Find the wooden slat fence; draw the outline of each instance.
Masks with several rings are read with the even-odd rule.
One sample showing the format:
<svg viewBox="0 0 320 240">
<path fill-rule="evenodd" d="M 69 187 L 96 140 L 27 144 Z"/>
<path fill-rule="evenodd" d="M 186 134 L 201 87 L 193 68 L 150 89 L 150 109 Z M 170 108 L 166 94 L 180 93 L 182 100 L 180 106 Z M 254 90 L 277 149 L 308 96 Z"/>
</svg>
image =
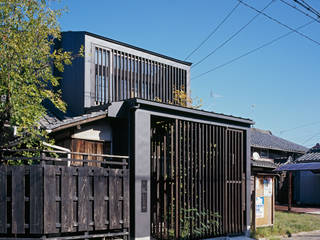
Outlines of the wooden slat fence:
<svg viewBox="0 0 320 240">
<path fill-rule="evenodd" d="M 90 232 L 97 233 L 101 235 L 112 236 L 112 232 L 121 237 L 127 236 L 129 231 L 129 169 L 125 168 L 120 168 L 84 167 L 45 165 L 23 165 L 21 166 L 0 166 L 0 238 L 4 236 L 11 237 L 19 235 L 28 237 L 41 236 L 46 235 L 65 236 L 66 234 L 77 235 Z"/>
<path fill-rule="evenodd" d="M 151 204 L 152 236 L 157 239 L 193 239 L 208 238 L 217 236 L 243 233 L 245 229 L 245 156 L 244 131 L 225 127 L 180 120 L 164 121 L 157 120 L 153 122 L 151 147 L 152 183 Z"/>
</svg>

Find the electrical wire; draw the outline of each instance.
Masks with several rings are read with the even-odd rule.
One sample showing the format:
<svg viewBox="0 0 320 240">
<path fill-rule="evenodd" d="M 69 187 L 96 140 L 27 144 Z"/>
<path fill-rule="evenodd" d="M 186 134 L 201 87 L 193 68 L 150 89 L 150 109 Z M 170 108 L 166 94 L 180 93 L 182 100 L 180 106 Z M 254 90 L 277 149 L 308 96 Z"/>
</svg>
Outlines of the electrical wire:
<svg viewBox="0 0 320 240">
<path fill-rule="evenodd" d="M 288 129 L 282 130 L 281 129 L 280 134 L 284 134 L 283 133 L 298 129 L 310 126 L 315 125 L 320 123 L 320 121 L 315 121 L 317 122 L 314 122 L 306 124 L 300 125 L 296 127 Z"/>
<path fill-rule="evenodd" d="M 192 78 L 193 79 L 199 78 L 209 73 L 226 66 L 238 60 L 255 52 L 263 48 L 268 46 L 281 39 L 286 37 L 295 32 L 294 30 L 298 30 L 303 28 L 309 25 L 315 21 L 311 21 L 304 24 L 302 25 L 297 28 L 286 33 L 268 42 L 263 44 L 258 47 L 247 52 L 224 63 L 217 66 Z"/>
<path fill-rule="evenodd" d="M 289 6 L 301 13 L 314 20 L 318 22 L 319 24 L 320 22 L 320 20 L 312 16 L 305 12 L 293 5 L 289 3 L 284 0 L 280 0 L 280 1 L 288 6 Z"/>
<path fill-rule="evenodd" d="M 303 37 L 315 43 L 320 46 L 320 42 L 319 42 L 304 34 L 285 24 L 276 19 L 265 13 L 246 3 L 241 0 L 237 0 L 240 2 L 244 5 L 253 10 L 263 15 L 273 21 L 279 24 L 280 25 L 285 27 L 293 31 Z"/>
<path fill-rule="evenodd" d="M 301 2 L 297 0 L 292 0 L 297 3 L 306 9 L 314 14 L 319 18 L 320 18 L 320 13 L 308 4 L 303 0 L 301 1 L 303 2 Z"/>
<path fill-rule="evenodd" d="M 302 144 L 302 145 L 310 141 L 311 140 L 315 137 L 319 135 L 320 135 L 320 132 L 317 132 L 317 133 L 306 139 Z"/>
<path fill-rule="evenodd" d="M 230 41 L 242 31 L 250 24 L 266 9 L 276 0 L 271 0 L 260 12 L 253 17 L 243 26 L 226 40 L 217 47 L 207 55 L 200 60 L 194 64 L 193 64 L 191 68 L 193 68 L 200 64 L 201 63 L 216 52 L 218 50 L 221 48 Z M 241 4 L 241 1 L 240 2 Z"/>
<path fill-rule="evenodd" d="M 223 24 L 232 14 L 238 7 L 239 7 L 240 3 L 239 1 L 227 15 L 216 27 L 200 44 L 183 60 L 186 60 L 192 56 L 197 50 L 201 48 L 203 44 L 209 40 L 212 36 L 212 35 L 216 33 L 216 32 Z"/>
</svg>

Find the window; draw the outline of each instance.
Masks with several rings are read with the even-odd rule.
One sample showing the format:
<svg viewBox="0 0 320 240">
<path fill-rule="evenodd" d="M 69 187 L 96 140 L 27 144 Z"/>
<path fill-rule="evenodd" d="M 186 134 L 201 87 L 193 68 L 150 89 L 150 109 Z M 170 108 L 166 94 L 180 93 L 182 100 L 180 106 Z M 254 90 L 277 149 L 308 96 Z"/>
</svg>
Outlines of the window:
<svg viewBox="0 0 320 240">
<path fill-rule="evenodd" d="M 95 47 L 95 96 L 95 100 L 97 104 L 101 104 L 105 103 L 109 101 L 110 91 L 110 53 L 108 50 L 97 47 Z"/>
<path fill-rule="evenodd" d="M 187 70 L 182 69 L 177 67 L 127 53 L 116 50 L 110 50 L 95 46 L 94 57 L 95 73 L 95 101 L 97 105 L 103 104 L 114 101 L 121 101 L 127 99 L 136 97 L 153 101 L 160 101 L 164 103 L 174 103 L 173 90 L 185 90 L 187 82 Z"/>
</svg>

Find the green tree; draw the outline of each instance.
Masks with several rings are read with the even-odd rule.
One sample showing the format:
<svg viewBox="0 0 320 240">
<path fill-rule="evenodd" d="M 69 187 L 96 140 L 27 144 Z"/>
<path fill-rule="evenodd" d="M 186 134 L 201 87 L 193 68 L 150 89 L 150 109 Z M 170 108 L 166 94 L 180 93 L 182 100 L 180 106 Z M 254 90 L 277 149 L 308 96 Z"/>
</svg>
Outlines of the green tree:
<svg viewBox="0 0 320 240">
<path fill-rule="evenodd" d="M 44 99 L 48 99 L 60 110 L 65 111 L 66 107 L 65 103 L 61 99 L 61 91 L 57 90 L 59 83 L 59 79 L 53 75 L 53 66 L 59 71 L 64 71 L 64 65 L 70 65 L 73 57 L 70 52 L 66 52 L 62 50 L 53 50 L 54 41 L 61 38 L 60 28 L 57 19 L 62 13 L 62 10 L 57 10 L 51 9 L 46 0 L 0 0 L 0 111 L 0 148 L 6 146 L 10 137 L 7 131 L 8 126 L 16 126 L 17 135 L 21 136 L 22 142 L 27 148 L 38 147 L 41 139 L 46 139 L 46 131 L 39 128 L 39 120 L 45 115 L 45 109 L 42 104 Z"/>
</svg>

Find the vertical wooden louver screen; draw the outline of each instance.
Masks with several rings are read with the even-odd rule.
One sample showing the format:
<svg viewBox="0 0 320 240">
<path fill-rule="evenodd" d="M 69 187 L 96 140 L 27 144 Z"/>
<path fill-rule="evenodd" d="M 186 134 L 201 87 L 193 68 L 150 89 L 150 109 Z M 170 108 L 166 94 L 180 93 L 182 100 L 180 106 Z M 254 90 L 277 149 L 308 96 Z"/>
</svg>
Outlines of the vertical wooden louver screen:
<svg viewBox="0 0 320 240">
<path fill-rule="evenodd" d="M 110 52 L 107 50 L 101 48 L 95 47 L 95 96 L 95 100 L 97 104 L 102 104 L 110 101 L 110 82 L 111 84 L 110 77 Z"/>
<path fill-rule="evenodd" d="M 245 226 L 245 210 L 241 207 L 245 200 L 245 192 L 241 191 L 245 188 L 245 155 L 244 134 L 242 130 L 231 129 L 225 127 L 180 120 L 172 121 L 153 121 L 151 147 L 152 183 L 151 204 L 152 236 L 157 239 L 207 238 L 222 235 L 243 233 Z"/>
<path fill-rule="evenodd" d="M 95 70 L 95 100 L 97 105 L 99 105 L 115 101 L 120 101 L 132 98 L 138 98 L 166 103 L 176 104 L 174 100 L 174 90 L 186 91 L 187 87 L 187 71 L 182 69 L 141 57 L 136 56 L 125 52 L 114 50 L 109 50 L 98 47 L 95 47 L 94 60 Z"/>
</svg>

